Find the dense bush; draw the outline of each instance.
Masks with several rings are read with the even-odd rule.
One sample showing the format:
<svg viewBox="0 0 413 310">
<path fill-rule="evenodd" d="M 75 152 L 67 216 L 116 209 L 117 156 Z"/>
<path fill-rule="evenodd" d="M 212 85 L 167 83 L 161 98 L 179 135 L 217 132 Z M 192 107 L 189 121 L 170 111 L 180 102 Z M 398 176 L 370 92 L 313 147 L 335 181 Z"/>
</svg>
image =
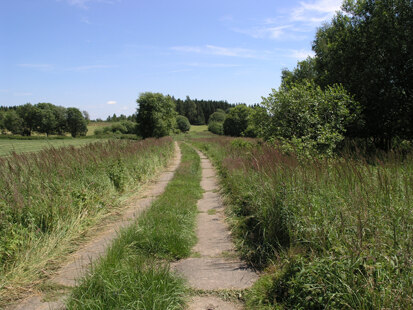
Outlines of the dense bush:
<svg viewBox="0 0 413 310">
<path fill-rule="evenodd" d="M 220 110 L 218 110 L 212 114 L 211 115 L 208 121 L 208 123 L 214 122 L 218 122 L 222 123 L 224 122 L 226 117 L 226 113 L 222 110 L 218 109 Z"/>
<path fill-rule="evenodd" d="M 230 136 L 242 136 L 244 131 L 246 130 L 249 124 L 249 117 L 252 111 L 253 110 L 245 105 L 238 105 L 235 107 L 230 109 L 225 120 L 223 124 L 224 134 Z"/>
<path fill-rule="evenodd" d="M 260 128 L 259 132 L 265 140 L 269 140 L 273 142 L 279 142 L 287 150 L 310 156 L 318 153 L 332 155 L 339 143 L 343 141 L 347 125 L 357 121 L 359 113 L 359 106 L 342 86 L 336 85 L 327 87 L 324 91 L 313 83 L 299 83 L 286 88 L 280 88 L 280 90 L 274 90 L 268 97 L 263 100 L 263 105 L 267 111 L 267 116 L 262 118 L 253 118 L 255 127 Z"/>
<path fill-rule="evenodd" d="M 190 130 L 190 126 L 191 126 L 188 119 L 184 116 L 180 115 L 178 115 L 176 119 L 177 127 L 181 132 L 188 132 Z"/>
<path fill-rule="evenodd" d="M 137 124 L 131 121 L 121 121 L 123 122 L 113 123 L 112 125 L 99 128 L 95 129 L 94 132 L 95 135 L 120 134 L 128 134 L 132 135 L 133 134 L 137 134 Z"/>
<path fill-rule="evenodd" d="M 213 133 L 215 134 L 222 135 L 224 134 L 223 123 L 219 122 L 210 122 L 208 126 L 208 130 Z"/>
<path fill-rule="evenodd" d="M 138 121 L 138 130 L 143 138 L 152 137 L 161 137 L 169 135 L 173 130 L 175 128 L 176 120 L 175 104 L 170 96 L 165 96 L 160 93 L 153 93 L 147 92 L 141 94 L 137 100 L 138 106 L 137 123 Z"/>
</svg>

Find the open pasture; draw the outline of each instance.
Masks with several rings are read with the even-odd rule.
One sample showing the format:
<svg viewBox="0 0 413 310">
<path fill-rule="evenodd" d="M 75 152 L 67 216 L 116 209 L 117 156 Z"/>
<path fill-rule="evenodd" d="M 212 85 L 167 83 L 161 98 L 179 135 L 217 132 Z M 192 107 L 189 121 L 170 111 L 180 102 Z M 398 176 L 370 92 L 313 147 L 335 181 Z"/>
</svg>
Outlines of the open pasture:
<svg viewBox="0 0 413 310">
<path fill-rule="evenodd" d="M 52 147 L 57 148 L 71 146 L 79 147 L 84 145 L 103 140 L 95 139 L 85 139 L 82 138 L 78 139 L 50 139 L 28 140 L 2 139 L 0 139 L 0 156 L 7 156 L 14 152 L 18 153 L 35 152 Z"/>
</svg>

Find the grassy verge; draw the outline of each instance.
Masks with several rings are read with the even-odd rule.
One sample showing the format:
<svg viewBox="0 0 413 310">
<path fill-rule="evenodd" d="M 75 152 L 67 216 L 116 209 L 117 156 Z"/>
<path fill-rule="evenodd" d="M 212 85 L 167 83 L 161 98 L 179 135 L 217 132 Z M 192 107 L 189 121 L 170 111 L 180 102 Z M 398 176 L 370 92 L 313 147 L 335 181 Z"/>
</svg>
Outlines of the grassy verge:
<svg viewBox="0 0 413 310">
<path fill-rule="evenodd" d="M 196 202 L 201 196 L 202 190 L 200 186 L 201 170 L 199 157 L 195 151 L 182 143 L 182 161 L 173 179 L 168 185 L 165 191 L 151 207 L 139 217 L 135 224 L 122 231 L 110 248 L 107 254 L 93 269 L 90 275 L 85 278 L 74 290 L 67 304 L 67 309 L 181 309 L 185 301 L 185 289 L 183 281 L 169 271 L 168 262 L 189 256 L 192 248 L 196 242 L 195 227 L 197 212 Z"/>
<path fill-rule="evenodd" d="M 171 138 L 141 141 L 115 140 L 89 144 L 80 148 L 74 147 L 44 150 L 37 153 L 14 155 L 0 159 L 0 307 L 18 298 L 28 290 L 32 291 L 38 289 L 51 272 L 64 258 L 67 253 L 76 248 L 76 244 L 92 226 L 113 215 L 115 210 L 121 206 L 121 199 L 137 189 L 160 169 L 165 166 L 174 153 L 174 144 Z"/>
<path fill-rule="evenodd" d="M 413 199 L 413 157 L 409 155 L 402 157 L 389 154 L 388 158 L 368 164 L 361 158 L 340 158 L 328 160 L 299 160 L 293 156 L 285 156 L 273 148 L 251 139 L 236 139 L 215 136 L 211 138 L 194 139 L 193 143 L 207 153 L 219 168 L 223 186 L 227 196 L 234 234 L 243 257 L 252 264 L 263 269 L 266 273 L 254 286 L 246 296 L 248 309 L 413 309 Z"/>
</svg>

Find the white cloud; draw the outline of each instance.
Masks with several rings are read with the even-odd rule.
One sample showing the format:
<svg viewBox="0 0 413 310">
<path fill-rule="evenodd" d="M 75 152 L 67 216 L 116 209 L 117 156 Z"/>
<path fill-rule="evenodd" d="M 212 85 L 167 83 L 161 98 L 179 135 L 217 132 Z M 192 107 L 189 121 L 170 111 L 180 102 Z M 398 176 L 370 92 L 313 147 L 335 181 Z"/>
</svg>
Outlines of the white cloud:
<svg viewBox="0 0 413 310">
<path fill-rule="evenodd" d="M 199 46 L 177 46 L 171 47 L 172 50 L 189 53 L 195 53 L 215 55 L 232 57 L 249 58 L 263 58 L 255 51 L 250 49 L 240 48 L 233 48 L 223 47 L 211 45 L 206 45 L 201 47 Z"/>
<path fill-rule="evenodd" d="M 289 25 L 285 25 L 281 26 L 274 26 L 258 27 L 254 27 L 250 29 L 234 29 L 234 31 L 241 33 L 246 34 L 254 38 L 262 38 L 277 39 L 282 36 L 285 32 L 285 29 L 291 28 L 293 26 Z"/>
<path fill-rule="evenodd" d="M 300 6 L 295 8 L 292 12 L 290 16 L 292 21 L 306 22 L 307 23 L 318 24 L 329 19 L 333 16 L 335 12 L 339 10 L 341 6 L 342 0 L 315 0 L 313 1 L 304 1 L 300 2 Z"/>
<path fill-rule="evenodd" d="M 114 105 L 118 103 L 115 101 L 107 101 L 108 106 L 109 105 Z"/>
</svg>

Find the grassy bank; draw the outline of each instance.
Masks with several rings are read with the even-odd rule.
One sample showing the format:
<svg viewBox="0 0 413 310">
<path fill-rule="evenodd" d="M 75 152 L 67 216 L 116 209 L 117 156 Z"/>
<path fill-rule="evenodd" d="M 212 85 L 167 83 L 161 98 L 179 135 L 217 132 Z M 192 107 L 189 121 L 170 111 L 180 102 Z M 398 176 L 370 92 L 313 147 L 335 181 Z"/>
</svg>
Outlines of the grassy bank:
<svg viewBox="0 0 413 310">
<path fill-rule="evenodd" d="M 20 294 L 26 290 L 35 288 L 62 259 L 66 253 L 76 246 L 76 242 L 88 229 L 113 212 L 115 208 L 120 206 L 119 198 L 130 190 L 136 189 L 159 169 L 167 164 L 174 152 L 174 145 L 171 138 L 149 139 L 142 141 L 114 140 L 90 144 L 79 148 L 71 147 L 45 150 L 29 154 L 14 155 L 0 158 L 0 268 L 0 307 L 12 299 L 18 298 Z"/>
<path fill-rule="evenodd" d="M 172 309 L 183 309 L 185 288 L 183 282 L 169 271 L 168 262 L 189 256 L 196 239 L 194 230 L 197 213 L 196 201 L 201 197 L 200 177 L 201 179 L 200 159 L 196 152 L 182 143 L 182 161 L 173 179 L 168 185 L 165 191 L 152 206 L 139 217 L 136 223 L 121 232 L 110 248 L 106 256 L 95 265 L 91 274 L 85 278 L 73 292 L 67 305 L 68 309 Z"/>
<path fill-rule="evenodd" d="M 300 161 L 295 156 L 285 156 L 273 148 L 252 140 L 213 137 L 196 139 L 192 142 L 208 154 L 219 168 L 224 188 L 229 202 L 234 234 L 243 257 L 252 264 L 264 270 L 266 275 L 261 278 L 250 291 L 247 300 L 248 309 L 413 309 L 413 199 L 413 156 L 402 157 L 390 153 L 386 159 L 368 165 L 362 158 Z"/>
</svg>

